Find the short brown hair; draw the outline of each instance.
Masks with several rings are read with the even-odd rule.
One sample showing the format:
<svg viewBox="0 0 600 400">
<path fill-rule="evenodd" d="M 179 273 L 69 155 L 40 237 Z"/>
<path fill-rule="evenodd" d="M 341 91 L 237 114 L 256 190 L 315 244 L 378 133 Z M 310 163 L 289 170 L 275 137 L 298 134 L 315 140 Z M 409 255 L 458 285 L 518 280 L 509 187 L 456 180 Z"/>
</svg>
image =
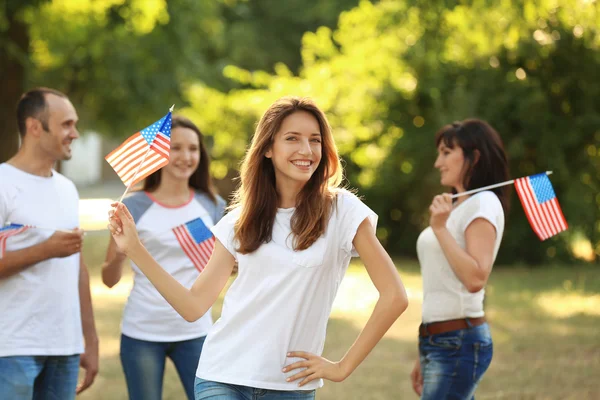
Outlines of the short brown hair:
<svg viewBox="0 0 600 400">
<path fill-rule="evenodd" d="M 48 132 L 48 104 L 46 100 L 46 95 L 51 94 L 64 98 L 69 98 L 63 93 L 54 89 L 43 87 L 38 87 L 23 94 L 17 104 L 16 113 L 19 132 L 22 137 L 26 134 L 26 120 L 31 117 L 39 120 L 41 123 L 44 130 Z"/>
</svg>

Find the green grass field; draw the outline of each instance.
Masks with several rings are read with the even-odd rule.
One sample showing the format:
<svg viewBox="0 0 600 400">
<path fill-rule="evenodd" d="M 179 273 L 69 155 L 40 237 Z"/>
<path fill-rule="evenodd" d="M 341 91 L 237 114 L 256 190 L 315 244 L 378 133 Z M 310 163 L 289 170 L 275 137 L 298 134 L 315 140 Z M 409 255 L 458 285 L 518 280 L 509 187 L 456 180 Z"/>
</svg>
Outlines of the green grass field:
<svg viewBox="0 0 600 400">
<path fill-rule="evenodd" d="M 477 399 L 600 399 L 600 268 L 596 266 L 529 268 L 495 268 L 488 285 L 486 307 L 495 343 L 494 359 L 477 392 Z M 408 379 L 417 353 L 416 331 L 420 318 L 421 296 L 421 281 L 417 265 L 412 261 L 397 260 L 396 264 L 409 294 L 410 306 L 360 367 L 343 383 L 326 382 L 324 387 L 318 391 L 317 398 L 324 400 L 358 399 L 363 400 L 416 399 Z M 104 258 L 108 233 L 92 231 L 86 238 L 84 257 L 91 272 L 93 301 L 100 342 L 100 372 L 94 385 L 79 398 L 83 400 L 126 400 L 127 393 L 118 355 L 121 311 L 131 286 L 130 274 L 112 290 L 104 287 L 100 278 L 100 266 Z M 367 319 L 378 296 L 361 264 L 357 261 L 351 267 L 340 289 L 329 324 L 324 356 L 334 360 L 339 359 L 353 342 Z M 172 365 L 168 364 L 164 385 L 164 400 L 185 399 L 180 383 Z M 221 304 L 221 300 L 213 307 L 215 319 L 220 314 Z"/>
</svg>

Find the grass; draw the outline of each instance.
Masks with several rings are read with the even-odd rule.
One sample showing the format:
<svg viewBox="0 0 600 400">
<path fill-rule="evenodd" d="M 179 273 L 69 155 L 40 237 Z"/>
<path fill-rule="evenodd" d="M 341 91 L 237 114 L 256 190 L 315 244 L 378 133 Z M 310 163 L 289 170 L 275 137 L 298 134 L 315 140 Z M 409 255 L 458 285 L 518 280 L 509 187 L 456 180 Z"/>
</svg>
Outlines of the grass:
<svg viewBox="0 0 600 400">
<path fill-rule="evenodd" d="M 524 268 L 496 268 L 489 282 L 486 309 L 495 343 L 494 359 L 477 392 L 477 399 L 597 399 L 600 395 L 600 270 L 597 266 L 528 269 Z M 410 306 L 360 367 L 343 383 L 326 382 L 324 387 L 318 391 L 317 398 L 323 400 L 358 399 L 363 400 L 416 399 L 408 379 L 417 353 L 415 332 L 420 320 L 421 294 L 421 280 L 418 267 L 414 262 L 397 260 L 397 267 L 410 296 Z M 91 272 L 93 298 L 100 341 L 100 372 L 95 384 L 79 398 L 85 400 L 127 400 L 126 388 L 119 360 L 119 327 L 122 309 L 131 285 L 130 275 L 109 291 L 100 281 L 100 267 L 106 248 L 107 232 L 93 232 L 86 236 L 84 257 Z M 364 325 L 377 298 L 376 292 L 361 264 L 357 262 L 352 265 L 340 289 L 329 324 L 324 356 L 333 359 L 339 359 L 353 342 Z M 164 385 L 164 399 L 184 399 L 184 394 L 172 364 L 168 363 Z M 216 318 L 221 311 L 222 297 L 213 309 Z"/>
</svg>

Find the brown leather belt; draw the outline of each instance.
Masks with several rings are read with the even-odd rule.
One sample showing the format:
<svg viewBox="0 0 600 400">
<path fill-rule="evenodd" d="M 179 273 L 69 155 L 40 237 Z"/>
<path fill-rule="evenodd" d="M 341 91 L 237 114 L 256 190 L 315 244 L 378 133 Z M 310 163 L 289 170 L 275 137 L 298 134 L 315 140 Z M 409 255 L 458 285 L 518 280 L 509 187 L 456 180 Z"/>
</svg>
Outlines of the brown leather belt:
<svg viewBox="0 0 600 400">
<path fill-rule="evenodd" d="M 486 317 L 479 317 L 477 318 L 470 318 L 458 319 L 436 322 L 425 324 L 421 324 L 419 327 L 419 337 L 425 337 L 437 334 L 474 327 L 481 325 L 486 322 Z"/>
</svg>

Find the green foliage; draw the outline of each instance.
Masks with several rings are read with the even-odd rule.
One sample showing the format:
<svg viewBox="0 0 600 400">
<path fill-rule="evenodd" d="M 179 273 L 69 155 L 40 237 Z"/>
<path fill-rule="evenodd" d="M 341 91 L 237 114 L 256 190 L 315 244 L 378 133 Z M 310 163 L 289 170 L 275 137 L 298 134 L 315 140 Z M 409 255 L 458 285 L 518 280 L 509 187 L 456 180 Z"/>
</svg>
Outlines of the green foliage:
<svg viewBox="0 0 600 400">
<path fill-rule="evenodd" d="M 391 251 L 413 256 L 417 235 L 427 223 L 427 207 L 433 195 L 440 191 L 437 172 L 432 167 L 435 154 L 433 135 L 444 124 L 469 117 L 479 117 L 487 120 L 501 133 L 510 156 L 512 176 L 517 177 L 553 169 L 552 180 L 571 227 L 569 232 L 540 244 L 533 233 L 514 195 L 500 259 L 504 262 L 538 263 L 549 258 L 570 260 L 569 239 L 576 233 L 586 234 L 600 254 L 600 195 L 600 133 L 599 84 L 595 76 L 600 64 L 598 49 L 600 19 L 596 3 L 571 0 L 538 2 L 526 0 L 517 5 L 479 1 L 470 5 L 445 2 L 388 1 L 373 4 L 364 0 L 352 11 L 342 13 L 336 31 L 324 27 L 303 35 L 302 65 L 298 75 L 279 63 L 275 75 L 232 67 L 224 69 L 228 77 L 247 87 L 224 94 L 199 86 L 190 88 L 188 94 L 194 115 L 205 124 L 205 131 L 222 137 L 215 148 L 216 156 L 235 155 L 230 159 L 219 159 L 220 167 L 236 168 L 240 142 L 251 135 L 254 122 L 272 101 L 285 94 L 312 96 L 328 114 L 341 153 L 345 160 L 348 182 L 357 187 L 380 216 L 379 236 Z"/>
<path fill-rule="evenodd" d="M 8 0 L 11 7 L 18 7 L 19 17 L 27 23 L 30 40 L 30 53 L 21 55 L 21 67 L 26 70 L 26 82 L 19 83 L 24 89 L 39 85 L 55 87 L 68 93 L 80 113 L 83 128 L 90 128 L 113 136 L 124 137 L 153 121 L 175 102 L 176 110 L 185 105 L 181 90 L 199 81 L 224 91 L 238 84 L 224 77 L 223 66 L 234 64 L 246 68 L 271 70 L 276 60 L 282 60 L 296 70 L 300 65 L 299 50 L 303 33 L 322 25 L 334 25 L 340 12 L 356 4 L 358 0 L 340 0 L 306 3 L 302 0 L 249 2 L 240 0 L 181 0 L 177 1 L 155 0 L 32 0 L 26 1 Z M 0 6 L 0 33 L 8 23 L 6 11 Z M 12 47 L 11 38 L 1 37 L 0 46 Z M 10 132 L 0 128 L 0 136 L 14 135 Z M 18 99 L 10 99 L 10 105 Z"/>
<path fill-rule="evenodd" d="M 28 55 L 3 36 L 0 41 L 0 55 L 18 60 L 27 71 L 26 87 L 41 85 L 57 87 L 69 93 L 78 108 L 84 127 L 124 138 L 166 111 L 171 104 L 196 121 L 213 142 L 213 174 L 220 179 L 234 174 L 259 116 L 276 99 L 286 94 L 312 96 L 328 114 L 346 170 L 349 185 L 359 188 L 369 205 L 380 215 L 379 236 L 391 252 L 414 256 L 416 238 L 428 221 L 427 207 L 433 195 L 440 192 L 438 173 L 432 167 L 435 154 L 432 135 L 444 124 L 469 117 L 485 118 L 501 133 L 510 157 L 513 177 L 553 169 L 552 180 L 571 230 L 540 244 L 530 228 L 514 195 L 500 262 L 571 260 L 570 240 L 576 237 L 587 237 L 600 255 L 600 84 L 596 77 L 600 64 L 600 14 L 596 0 L 523 0 L 519 2 L 391 0 L 375 2 L 351 0 L 321 1 L 167 0 L 39 0 L 25 1 L 7 0 L 7 8 L 0 7 L 0 32 L 5 33 L 16 15 L 29 26 L 30 51 Z M 1 140 L 14 133 L 0 129 Z"/>
<path fill-rule="evenodd" d="M 35 66 L 29 73 L 30 84 L 53 83 L 68 93 L 78 108 L 84 127 L 90 127 L 117 136 L 125 136 L 153 121 L 172 104 L 182 105 L 180 89 L 182 82 L 198 79 L 213 73 L 204 56 L 211 44 L 201 39 L 219 33 L 218 6 L 211 1 L 168 2 L 162 0 L 147 2 L 143 0 L 67 1 L 55 0 L 27 13 L 33 50 L 31 58 Z M 41 19 L 46 23 L 37 24 Z"/>
</svg>

